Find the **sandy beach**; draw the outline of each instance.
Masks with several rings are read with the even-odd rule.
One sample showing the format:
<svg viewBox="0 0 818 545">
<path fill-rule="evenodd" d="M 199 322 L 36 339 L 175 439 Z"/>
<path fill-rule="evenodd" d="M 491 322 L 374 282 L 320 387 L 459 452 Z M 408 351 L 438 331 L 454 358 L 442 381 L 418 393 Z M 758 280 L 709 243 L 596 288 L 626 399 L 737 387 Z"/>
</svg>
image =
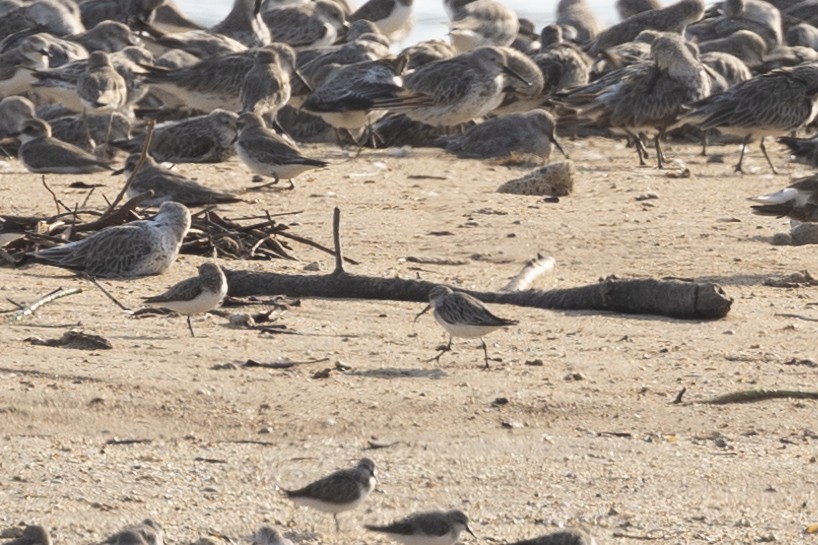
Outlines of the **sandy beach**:
<svg viewBox="0 0 818 545">
<path fill-rule="evenodd" d="M 815 471 L 818 424 L 814 401 L 787 399 L 717 406 L 697 403 L 727 393 L 753 389 L 815 390 L 818 287 L 772 287 L 766 281 L 817 267 L 814 247 L 771 245 L 774 234 L 789 231 L 788 220 L 753 216 L 746 197 L 775 191 L 812 171 L 789 160 L 779 145 L 768 146 L 783 175 L 773 176 L 756 146 L 744 162 L 752 174 L 733 174 L 739 146 L 713 146 L 710 162 L 695 144 L 667 143 L 666 154 L 680 169 L 636 168 L 636 154 L 621 141 L 593 138 L 562 143 L 577 166 L 574 193 L 554 204 L 540 197 L 497 194 L 497 186 L 528 171 L 496 162 L 457 159 L 432 149 L 364 150 L 356 159 L 331 146 L 304 146 L 305 154 L 330 161 L 330 167 L 300 176 L 293 191 L 248 192 L 251 202 L 219 207 L 227 217 L 298 211 L 281 219 L 297 234 L 330 246 L 332 209 L 340 206 L 343 252 L 360 263 L 347 272 L 386 277 L 418 278 L 475 289 L 497 290 L 539 251 L 556 258 L 556 271 L 534 284 L 539 289 L 578 287 L 608 276 L 699 279 L 718 283 L 735 302 L 726 319 L 702 322 L 593 312 L 560 312 L 492 305 L 493 312 L 521 323 L 486 336 L 492 367 L 484 370 L 479 341 L 455 340 L 454 351 L 429 363 L 446 334 L 428 313 L 413 323 L 423 304 L 376 301 L 302 299 L 275 320 L 291 334 L 266 334 L 228 327 L 224 317 L 193 318 L 198 338 L 190 338 L 183 316 L 130 318 L 93 285 L 59 269 L 38 265 L 0 271 L 3 298 L 26 304 L 59 287 L 81 287 L 84 292 L 49 303 L 30 317 L 0 328 L 0 438 L 0 528 L 35 522 L 51 529 L 55 544 L 93 544 L 121 527 L 151 517 L 164 525 L 168 544 L 186 544 L 208 535 L 217 542 L 245 543 L 262 524 L 275 525 L 298 544 L 386 544 L 388 539 L 365 531 L 363 523 L 384 523 L 418 510 L 459 508 L 469 515 L 478 540 L 464 534 L 464 543 L 503 543 L 569 527 L 585 528 L 602 544 L 812 543 L 804 529 L 818 521 Z M 278 489 L 300 486 L 366 456 L 375 461 L 380 483 L 361 509 L 339 515 L 342 531 L 336 533 L 331 516 L 292 505 Z M 49 215 L 56 209 L 40 178 L 12 159 L 0 165 L 0 197 L 6 214 Z M 194 272 L 204 258 L 183 254 L 166 275 L 101 284 L 130 309 Z M 334 257 L 306 245 L 289 243 L 296 261 L 219 262 L 227 268 L 313 274 L 331 272 Z M 102 209 L 125 179 L 100 175 L 46 175 L 47 184 L 68 207 L 83 201 L 88 190 L 70 189 L 72 181 L 100 184 L 87 205 Z M 251 173 L 235 160 L 219 165 L 178 165 L 177 170 L 214 188 L 237 191 L 250 185 Z M 32 345 L 27 338 L 56 338 L 72 328 L 103 336 L 114 346 L 111 350 L 88 351 Z M 243 368 L 245 361 L 285 361 L 308 362 L 287 369 Z M 423 263 L 442 257 L 459 264 Z M 672 401 L 686 387 L 682 404 Z M 313 376 L 331 368 L 327 379 Z"/>
</svg>

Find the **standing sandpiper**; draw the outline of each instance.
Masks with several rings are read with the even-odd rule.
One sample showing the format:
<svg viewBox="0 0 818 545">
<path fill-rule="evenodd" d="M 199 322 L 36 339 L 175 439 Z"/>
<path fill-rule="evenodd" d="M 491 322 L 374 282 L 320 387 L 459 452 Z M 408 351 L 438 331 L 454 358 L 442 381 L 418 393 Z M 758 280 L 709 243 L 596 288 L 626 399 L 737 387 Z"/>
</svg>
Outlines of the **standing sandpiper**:
<svg viewBox="0 0 818 545">
<path fill-rule="evenodd" d="M 187 322 L 191 335 L 195 337 L 191 322 L 191 315 L 208 312 L 218 306 L 227 294 L 228 286 L 226 278 L 218 264 L 211 262 L 205 262 L 198 267 L 199 275 L 182 281 L 169 288 L 165 293 L 155 296 L 145 298 L 146 303 L 169 309 L 187 316 Z"/>
<path fill-rule="evenodd" d="M 453 337 L 473 338 L 479 337 L 483 347 L 485 367 L 488 368 L 487 348 L 483 336 L 503 326 L 516 325 L 518 321 L 498 317 L 493 314 L 477 299 L 467 294 L 455 291 L 445 286 L 435 286 L 429 293 L 430 304 L 416 316 L 415 321 L 432 307 L 434 317 L 438 322 L 449 334 L 449 344 L 439 349 L 439 353 L 432 359 L 438 361 L 443 353 L 450 351 Z"/>
<path fill-rule="evenodd" d="M 363 503 L 376 484 L 375 469 L 374 462 L 367 458 L 362 458 L 355 468 L 339 470 L 298 490 L 284 490 L 285 494 L 298 505 L 305 505 L 333 515 L 336 525 L 336 529 L 340 531 L 340 527 L 337 517 L 338 513 L 354 509 Z"/>
</svg>

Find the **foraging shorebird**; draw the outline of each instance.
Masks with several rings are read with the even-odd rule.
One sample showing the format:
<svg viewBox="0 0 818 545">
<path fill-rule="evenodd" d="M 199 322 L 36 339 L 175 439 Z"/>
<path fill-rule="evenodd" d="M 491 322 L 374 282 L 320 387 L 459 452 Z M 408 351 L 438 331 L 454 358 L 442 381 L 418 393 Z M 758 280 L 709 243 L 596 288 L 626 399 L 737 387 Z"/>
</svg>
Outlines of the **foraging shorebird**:
<svg viewBox="0 0 818 545">
<path fill-rule="evenodd" d="M 305 157 L 295 145 L 266 127 L 261 117 L 249 112 L 241 115 L 238 120 L 238 137 L 235 143 L 236 153 L 243 163 L 252 171 L 263 176 L 274 178 L 273 185 L 282 178 L 290 180 L 291 188 L 295 187 L 291 179 L 302 173 L 312 169 L 325 167 L 328 163 L 324 161 Z"/>
<path fill-rule="evenodd" d="M 775 70 L 740 83 L 721 93 L 713 95 L 692 105 L 691 110 L 680 118 L 680 124 L 691 123 L 704 130 L 715 129 L 744 138 L 738 163 L 735 167 L 735 172 L 743 172 L 742 165 L 747 145 L 753 138 L 761 137 L 760 147 L 773 173 L 777 172 L 767 153 L 764 143 L 765 136 L 777 136 L 798 130 L 812 123 L 818 115 L 818 64 L 805 63 L 794 67 Z"/>
<path fill-rule="evenodd" d="M 807 177 L 801 178 L 782 190 L 769 194 L 749 198 L 752 202 L 760 203 L 752 206 L 753 212 L 758 215 L 781 217 L 785 217 L 802 222 L 818 222 L 818 174 Z"/>
<path fill-rule="evenodd" d="M 35 253 L 34 257 L 49 264 L 73 270 L 83 271 L 94 277 L 123 278 L 160 274 L 169 268 L 175 260 L 191 222 L 190 212 L 185 206 L 174 202 L 164 202 L 154 217 L 104 229 L 80 240 L 41 250 Z"/>
<path fill-rule="evenodd" d="M 434 286 L 429 293 L 430 303 L 415 317 L 415 321 L 431 308 L 436 321 L 449 333 L 449 344 L 440 348 L 436 357 L 431 359 L 438 361 L 443 353 L 450 351 L 453 337 L 472 338 L 480 338 L 484 354 L 484 362 L 487 369 L 489 365 L 487 349 L 483 336 L 501 327 L 512 325 L 516 325 L 519 321 L 497 317 L 492 313 L 477 299 L 467 294 L 453 290 L 445 286 Z"/>
<path fill-rule="evenodd" d="M 342 512 L 355 509 L 363 503 L 376 485 L 376 478 L 374 461 L 364 457 L 358 463 L 355 468 L 339 470 L 298 490 L 284 490 L 285 495 L 299 505 L 311 507 L 323 512 L 332 514 L 336 525 L 336 530 L 341 530 L 337 515 Z"/>
<path fill-rule="evenodd" d="M 404 545 L 454 545 L 458 540 L 463 530 L 476 537 L 468 525 L 469 519 L 461 510 L 451 510 L 446 512 L 438 511 L 413 514 L 387 525 L 364 525 L 367 530 L 384 534 Z"/>
<path fill-rule="evenodd" d="M 21 144 L 18 153 L 18 157 L 21 162 L 30 172 L 41 173 L 91 173 L 112 170 L 110 163 L 98 159 L 94 156 L 82 149 L 52 137 L 51 127 L 47 122 L 35 118 L 23 122 L 19 135 Z"/>
<path fill-rule="evenodd" d="M 186 315 L 188 327 L 192 337 L 196 337 L 191 324 L 191 315 L 205 313 L 217 307 L 227 294 L 228 286 L 226 278 L 221 268 L 216 263 L 208 261 L 198 267 L 198 276 L 186 279 L 174 285 L 162 294 L 145 298 L 145 303 L 162 307 Z"/>
<path fill-rule="evenodd" d="M 123 168 L 111 174 L 124 174 L 126 180 L 136 173 L 127 190 L 128 199 L 151 190 L 154 194 L 140 204 L 147 207 L 156 207 L 167 201 L 174 201 L 189 207 L 194 206 L 201 206 L 211 204 L 241 202 L 239 198 L 231 194 L 212 190 L 171 170 L 167 169 L 156 163 L 151 157 L 146 155 L 141 167 L 136 171 L 137 166 L 142 154 L 132 154 L 127 158 Z"/>
</svg>

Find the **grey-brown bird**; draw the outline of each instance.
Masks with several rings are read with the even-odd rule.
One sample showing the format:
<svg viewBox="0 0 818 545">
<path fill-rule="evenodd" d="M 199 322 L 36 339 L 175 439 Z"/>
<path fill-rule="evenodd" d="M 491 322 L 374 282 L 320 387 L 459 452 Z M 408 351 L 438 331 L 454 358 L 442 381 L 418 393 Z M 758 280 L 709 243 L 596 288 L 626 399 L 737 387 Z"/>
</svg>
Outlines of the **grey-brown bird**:
<svg viewBox="0 0 818 545">
<path fill-rule="evenodd" d="M 123 107 L 126 103 L 128 98 L 126 81 L 115 69 L 108 54 L 103 51 L 94 51 L 89 57 L 87 67 L 77 81 L 77 93 L 84 107 L 93 110 L 101 109 L 116 110 Z"/>
<path fill-rule="evenodd" d="M 112 170 L 110 163 L 100 160 L 82 149 L 52 137 L 51 126 L 46 122 L 39 119 L 29 119 L 23 123 L 19 136 L 21 143 L 18 153 L 18 157 L 21 162 L 29 171 L 37 173 L 89 173 Z"/>
</svg>

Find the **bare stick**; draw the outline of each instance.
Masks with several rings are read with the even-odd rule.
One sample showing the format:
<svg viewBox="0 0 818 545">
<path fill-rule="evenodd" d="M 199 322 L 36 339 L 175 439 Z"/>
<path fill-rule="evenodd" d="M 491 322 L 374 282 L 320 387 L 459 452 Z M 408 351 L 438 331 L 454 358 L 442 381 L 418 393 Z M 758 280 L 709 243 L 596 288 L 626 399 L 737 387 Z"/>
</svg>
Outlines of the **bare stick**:
<svg viewBox="0 0 818 545">
<path fill-rule="evenodd" d="M 63 207 L 69 214 L 73 211 L 61 201 L 60 201 L 52 189 L 48 185 L 45 179 L 45 175 L 41 175 L 41 180 L 42 184 L 48 192 L 51 195 L 57 209 L 57 214 L 60 214 L 60 211 Z"/>
<path fill-rule="evenodd" d="M 105 288 L 92 276 L 91 276 L 86 273 L 80 273 L 80 277 L 91 282 L 95 286 L 109 299 L 118 306 L 118 307 L 127 312 L 130 312 L 130 309 L 125 306 L 120 302 Z"/>
<path fill-rule="evenodd" d="M 58 299 L 64 297 L 83 292 L 82 288 L 72 288 L 68 289 L 62 288 L 58 288 L 29 305 L 14 313 L 7 318 L 8 321 L 18 321 L 33 314 L 37 309 L 48 303 Z"/>
<path fill-rule="evenodd" d="M 86 196 L 81 206 L 83 209 L 86 206 L 90 198 L 94 192 L 96 188 L 96 186 L 92 186 L 90 190 Z"/>
<path fill-rule="evenodd" d="M 106 212 L 97 220 L 87 223 L 75 226 L 75 231 L 96 231 L 109 226 L 125 222 L 132 211 L 145 200 L 153 196 L 153 190 L 148 191 L 136 196 L 111 213 Z"/>
<path fill-rule="evenodd" d="M 343 259 L 340 241 L 340 208 L 335 206 L 333 213 L 333 241 L 335 252 L 335 267 L 333 275 L 339 275 L 344 273 L 343 264 Z"/>
<path fill-rule="evenodd" d="M 126 183 L 109 207 L 105 214 L 106 216 L 112 212 L 116 206 L 123 198 L 135 177 L 145 162 L 152 139 L 153 133 L 155 126 L 155 120 L 149 120 L 147 126 L 147 130 L 142 150 L 138 161 L 133 171 L 126 182 Z"/>
</svg>

